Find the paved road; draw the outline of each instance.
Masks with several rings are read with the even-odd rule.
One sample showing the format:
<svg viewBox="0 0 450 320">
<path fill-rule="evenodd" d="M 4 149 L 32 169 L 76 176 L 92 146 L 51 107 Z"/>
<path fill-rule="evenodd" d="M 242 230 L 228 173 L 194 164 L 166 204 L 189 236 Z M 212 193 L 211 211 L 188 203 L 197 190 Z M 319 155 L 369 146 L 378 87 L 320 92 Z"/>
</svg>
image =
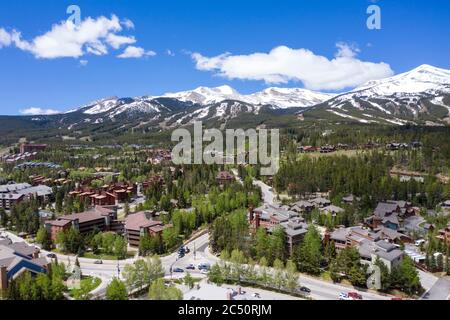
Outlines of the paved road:
<svg viewBox="0 0 450 320">
<path fill-rule="evenodd" d="M 449 300 L 450 298 L 450 281 L 448 277 L 444 278 L 439 278 L 434 284 L 428 292 L 426 292 L 422 298 L 424 300 Z"/>
<path fill-rule="evenodd" d="M 263 200 L 265 204 L 269 204 L 272 205 L 277 202 L 276 198 L 276 194 L 273 192 L 272 188 L 263 182 L 258 180 L 254 180 L 254 185 L 259 186 L 261 189 L 263 197 Z"/>
</svg>

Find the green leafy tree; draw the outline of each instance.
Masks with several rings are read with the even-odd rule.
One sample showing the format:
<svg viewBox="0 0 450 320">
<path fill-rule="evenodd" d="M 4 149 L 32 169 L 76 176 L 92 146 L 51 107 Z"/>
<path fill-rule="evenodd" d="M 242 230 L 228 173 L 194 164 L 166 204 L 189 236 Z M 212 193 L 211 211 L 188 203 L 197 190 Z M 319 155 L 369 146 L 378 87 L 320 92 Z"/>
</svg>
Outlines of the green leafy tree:
<svg viewBox="0 0 450 320">
<path fill-rule="evenodd" d="M 273 284 L 276 288 L 280 290 L 282 288 L 286 285 L 286 280 L 284 276 L 284 264 L 280 259 L 276 259 L 274 262 L 274 271 Z"/>
<path fill-rule="evenodd" d="M 106 290 L 106 296 L 107 300 L 128 300 L 128 295 L 127 291 L 126 286 L 123 282 L 116 278 L 115 277 L 107 287 Z"/>
<path fill-rule="evenodd" d="M 220 265 L 218 264 L 214 264 L 208 273 L 208 278 L 210 282 L 217 284 L 215 285 L 221 286 L 224 282 L 225 278 L 224 280 L 222 269 Z"/>
<path fill-rule="evenodd" d="M 148 296 L 149 300 L 182 300 L 183 298 L 183 293 L 178 288 L 172 287 L 168 287 L 166 288 L 165 284 L 164 279 L 160 278 L 152 282 L 150 286 Z"/>
<path fill-rule="evenodd" d="M 192 289 L 194 287 L 195 283 L 194 279 L 191 275 L 190 273 L 187 273 L 183 280 L 184 284 L 190 289 Z"/>
<path fill-rule="evenodd" d="M 297 267 L 296 265 L 292 260 L 288 260 L 286 264 L 286 287 L 290 292 L 294 292 L 296 289 L 298 285 L 299 276 L 297 272 Z"/>
<path fill-rule="evenodd" d="M 50 237 L 50 235 L 46 228 L 43 226 L 41 226 L 38 231 L 36 237 L 36 242 L 42 245 L 42 248 L 45 250 L 50 250 L 51 248 L 52 243 Z"/>
<path fill-rule="evenodd" d="M 322 241 L 319 232 L 315 226 L 311 225 L 306 233 L 302 244 L 298 247 L 297 260 L 298 265 L 300 270 L 307 273 L 314 274 L 320 274 L 320 269 L 321 263 L 323 259 L 322 250 Z"/>
</svg>

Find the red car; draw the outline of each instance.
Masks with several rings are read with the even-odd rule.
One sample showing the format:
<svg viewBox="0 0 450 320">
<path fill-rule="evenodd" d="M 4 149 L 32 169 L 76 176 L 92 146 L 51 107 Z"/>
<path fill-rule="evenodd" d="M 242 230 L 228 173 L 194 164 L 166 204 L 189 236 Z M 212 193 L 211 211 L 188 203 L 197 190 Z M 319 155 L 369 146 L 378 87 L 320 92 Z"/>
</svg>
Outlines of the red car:
<svg viewBox="0 0 450 320">
<path fill-rule="evenodd" d="M 361 300 L 363 299 L 362 295 L 358 294 L 360 293 L 354 292 L 349 292 L 348 295 L 348 297 L 352 298 L 354 300 Z"/>
</svg>

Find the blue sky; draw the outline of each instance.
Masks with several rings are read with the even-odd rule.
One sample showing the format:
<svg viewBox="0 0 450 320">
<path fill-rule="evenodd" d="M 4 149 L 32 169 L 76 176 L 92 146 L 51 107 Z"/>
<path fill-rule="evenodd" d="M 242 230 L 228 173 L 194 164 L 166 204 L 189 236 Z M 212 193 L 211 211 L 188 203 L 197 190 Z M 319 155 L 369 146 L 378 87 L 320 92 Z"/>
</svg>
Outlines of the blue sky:
<svg viewBox="0 0 450 320">
<path fill-rule="evenodd" d="M 287 1 L 283 0 L 209 1 L 166 0 L 157 1 L 105 0 L 87 1 L 42 0 L 38 1 L 0 1 L 0 114 L 13 115 L 31 107 L 55 110 L 68 110 L 97 99 L 116 95 L 122 97 L 158 94 L 193 89 L 199 86 L 216 86 L 227 84 L 244 93 L 256 92 L 270 86 L 301 87 L 323 91 L 342 91 L 357 84 L 368 77 L 380 77 L 390 72 L 397 74 L 424 64 L 450 69 L 450 43 L 447 38 L 450 33 L 450 1 L 430 0 L 426 1 L 364 0 L 327 1 L 323 0 Z M 83 44 L 81 56 L 65 57 L 45 57 L 45 47 L 33 48 L 33 39 L 49 32 L 54 24 L 63 23 L 67 20 L 66 8 L 73 4 L 80 6 L 82 22 L 89 17 L 95 20 L 103 16 L 110 20 L 114 14 L 121 22 L 121 29 L 110 33 L 134 38 L 136 42 L 123 44 L 114 48 L 105 42 L 107 53 L 88 53 L 88 44 Z M 307 53 L 298 49 L 304 49 L 315 57 L 303 79 L 302 67 L 292 73 L 281 66 L 283 77 L 274 79 L 266 73 L 278 72 L 279 60 L 286 56 L 304 63 Z M 338 52 L 353 65 L 363 64 L 366 75 L 348 77 L 342 74 L 327 80 L 322 77 L 320 61 L 326 59 L 323 74 L 329 75 L 329 70 L 342 73 L 354 71 L 333 60 Z M 366 8 L 374 2 L 381 8 L 382 30 L 368 30 Z M 10 39 L 7 45 L 5 38 L 13 35 L 13 29 L 21 33 L 19 46 Z M 134 58 L 118 58 L 131 45 Z M 135 28 L 127 28 L 125 19 L 132 21 Z M 284 48 L 279 55 L 271 50 L 280 46 Z M 343 50 L 339 51 L 336 44 L 344 44 Z M 263 54 L 261 61 L 254 53 Z M 266 61 L 272 63 L 268 71 Z M 1 46 L 2 29 L 4 42 Z M 136 53 L 137 48 L 144 51 Z"/>
</svg>

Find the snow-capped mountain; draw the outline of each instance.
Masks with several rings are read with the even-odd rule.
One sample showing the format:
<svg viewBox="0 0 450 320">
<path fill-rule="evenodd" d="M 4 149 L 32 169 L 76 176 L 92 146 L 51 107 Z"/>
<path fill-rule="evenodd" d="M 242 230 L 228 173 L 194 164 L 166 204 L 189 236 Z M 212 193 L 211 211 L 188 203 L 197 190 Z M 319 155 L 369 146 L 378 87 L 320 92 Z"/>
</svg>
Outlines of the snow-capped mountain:
<svg viewBox="0 0 450 320">
<path fill-rule="evenodd" d="M 107 127 L 109 122 L 123 129 L 147 126 L 170 128 L 191 123 L 197 119 L 214 125 L 234 122 L 241 123 L 262 124 L 269 122 L 281 125 L 285 122 L 300 121 L 310 118 L 336 122 L 348 121 L 370 124 L 388 124 L 403 125 L 407 123 L 417 124 L 442 125 L 450 123 L 450 71 L 426 65 L 422 65 L 416 69 L 385 79 L 368 82 L 349 92 L 336 95 L 295 88 L 270 88 L 252 94 L 244 95 L 229 86 L 222 86 L 214 88 L 202 87 L 193 90 L 167 94 L 160 96 L 146 96 L 131 98 L 112 97 L 93 102 L 64 114 L 40 117 L 45 120 L 55 119 L 59 127 L 74 130 L 94 125 Z"/>
<path fill-rule="evenodd" d="M 264 105 L 273 105 L 283 109 L 285 108 L 298 107 L 304 108 L 313 106 L 319 104 L 332 98 L 335 96 L 334 94 L 322 93 L 299 88 L 268 88 L 263 91 L 247 96 L 245 101 L 249 103 Z"/>
<path fill-rule="evenodd" d="M 301 107 L 299 108 L 309 107 L 321 103 L 334 97 L 336 95 L 317 92 L 299 88 L 269 88 L 257 93 L 246 95 L 241 94 L 227 85 L 214 88 L 201 87 L 194 90 L 170 94 L 166 94 L 165 97 L 174 98 L 186 102 L 188 101 L 204 105 L 221 102 L 227 100 L 234 100 L 257 105 L 271 105 L 278 108 Z"/>
<path fill-rule="evenodd" d="M 225 85 L 216 88 L 200 87 L 194 90 L 175 93 L 168 93 L 162 97 L 178 99 L 177 100 L 181 101 L 186 102 L 191 102 L 197 104 L 205 105 L 220 102 L 227 100 L 234 100 L 243 101 L 243 96 L 235 90 L 229 86 Z"/>
<path fill-rule="evenodd" d="M 429 93 L 434 94 L 438 92 L 449 92 L 450 88 L 450 70 L 442 69 L 427 65 L 422 65 L 412 70 L 386 79 L 370 81 L 363 85 L 356 88 L 351 92 L 359 93 L 363 92 L 363 94 L 374 96 L 384 96 L 399 95 L 424 93 Z"/>
<path fill-rule="evenodd" d="M 422 65 L 410 71 L 388 78 L 368 82 L 347 93 L 339 95 L 322 104 L 328 111 L 343 118 L 353 118 L 365 123 L 387 122 L 397 124 L 404 124 L 409 121 L 413 123 L 422 116 L 433 116 L 442 119 L 447 118 L 450 113 L 450 71 L 426 65 Z"/>
</svg>

